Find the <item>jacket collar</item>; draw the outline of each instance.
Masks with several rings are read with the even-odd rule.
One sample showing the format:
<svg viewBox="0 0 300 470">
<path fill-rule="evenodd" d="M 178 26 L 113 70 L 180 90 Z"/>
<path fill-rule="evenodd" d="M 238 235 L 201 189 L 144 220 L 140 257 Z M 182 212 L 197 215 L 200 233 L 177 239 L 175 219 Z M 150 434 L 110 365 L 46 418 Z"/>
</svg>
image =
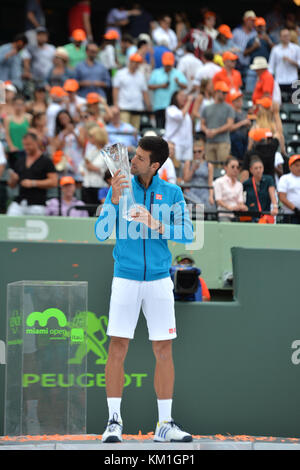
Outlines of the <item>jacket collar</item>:
<svg viewBox="0 0 300 470">
<path fill-rule="evenodd" d="M 138 176 L 134 176 L 134 180 L 135 184 L 136 184 L 145 191 L 151 191 L 155 190 L 159 183 L 159 181 L 160 179 L 158 174 L 157 174 L 153 176 L 151 183 L 147 189 L 141 184 L 138 178 Z"/>
</svg>

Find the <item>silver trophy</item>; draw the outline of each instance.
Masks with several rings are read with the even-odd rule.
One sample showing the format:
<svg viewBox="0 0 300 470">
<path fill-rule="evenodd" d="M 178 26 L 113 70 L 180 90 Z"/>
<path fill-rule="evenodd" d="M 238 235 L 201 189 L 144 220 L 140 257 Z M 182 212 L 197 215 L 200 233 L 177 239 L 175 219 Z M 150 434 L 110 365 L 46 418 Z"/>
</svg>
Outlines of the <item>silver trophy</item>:
<svg viewBox="0 0 300 470">
<path fill-rule="evenodd" d="M 131 181 L 131 176 L 128 153 L 127 146 L 118 143 L 111 146 L 106 147 L 100 151 L 112 176 L 114 176 L 115 172 L 120 169 L 121 170 L 120 174 L 124 175 L 128 183 L 129 188 L 124 188 L 122 194 L 122 201 L 119 202 L 122 207 L 122 215 L 126 220 L 131 221 L 133 220 L 132 213 L 137 211 L 138 206 L 137 205 L 134 198 Z"/>
</svg>

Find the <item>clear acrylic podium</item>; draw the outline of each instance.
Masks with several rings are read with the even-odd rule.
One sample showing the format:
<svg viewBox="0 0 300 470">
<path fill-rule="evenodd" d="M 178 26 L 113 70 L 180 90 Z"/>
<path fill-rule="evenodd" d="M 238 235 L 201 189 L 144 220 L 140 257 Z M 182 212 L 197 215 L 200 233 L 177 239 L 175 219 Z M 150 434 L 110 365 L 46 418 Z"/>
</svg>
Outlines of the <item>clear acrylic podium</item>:
<svg viewBox="0 0 300 470">
<path fill-rule="evenodd" d="M 88 282 L 20 281 L 7 285 L 7 358 L 5 388 L 5 419 L 4 428 L 5 434 L 11 436 L 53 434 L 86 434 L 86 388 L 85 384 L 87 368 L 86 358 L 87 314 Z"/>
</svg>

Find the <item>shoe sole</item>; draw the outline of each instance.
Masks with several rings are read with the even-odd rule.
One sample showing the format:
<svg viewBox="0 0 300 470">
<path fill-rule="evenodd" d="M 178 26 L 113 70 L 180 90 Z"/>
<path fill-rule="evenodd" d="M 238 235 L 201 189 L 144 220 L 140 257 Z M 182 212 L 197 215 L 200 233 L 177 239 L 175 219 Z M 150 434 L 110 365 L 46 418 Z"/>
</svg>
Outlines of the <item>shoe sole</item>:
<svg viewBox="0 0 300 470">
<path fill-rule="evenodd" d="M 184 438 L 180 440 L 176 440 L 172 439 L 170 441 L 166 440 L 162 440 L 154 439 L 154 442 L 158 442 L 162 443 L 167 442 L 191 442 L 193 441 L 193 437 L 191 436 L 185 436 Z"/>
<path fill-rule="evenodd" d="M 108 437 L 105 441 L 101 441 L 104 443 L 118 443 L 123 442 L 116 436 L 112 436 Z"/>
</svg>

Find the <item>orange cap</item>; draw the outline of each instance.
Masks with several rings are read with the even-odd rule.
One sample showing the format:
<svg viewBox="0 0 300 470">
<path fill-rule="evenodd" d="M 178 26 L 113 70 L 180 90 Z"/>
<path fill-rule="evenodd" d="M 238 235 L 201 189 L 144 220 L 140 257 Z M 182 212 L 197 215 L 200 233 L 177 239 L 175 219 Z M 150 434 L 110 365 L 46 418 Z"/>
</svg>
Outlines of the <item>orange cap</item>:
<svg viewBox="0 0 300 470">
<path fill-rule="evenodd" d="M 240 97 L 244 96 L 242 95 L 244 94 L 240 91 L 237 91 L 229 94 L 231 103 L 232 102 L 239 98 Z"/>
<path fill-rule="evenodd" d="M 130 61 L 132 62 L 141 63 L 143 62 L 143 58 L 140 54 L 136 53 L 132 54 L 129 58 Z"/>
<path fill-rule="evenodd" d="M 233 36 L 231 30 L 231 29 L 228 25 L 224 24 L 221 24 L 218 29 L 219 33 L 223 35 L 228 39 L 232 38 Z"/>
<path fill-rule="evenodd" d="M 94 92 L 87 93 L 86 100 L 88 104 L 92 104 L 99 103 L 101 100 L 101 96 L 99 94 Z"/>
<path fill-rule="evenodd" d="M 74 92 L 76 92 L 79 88 L 79 83 L 74 79 L 67 79 L 65 82 L 63 87 L 65 91 Z"/>
<path fill-rule="evenodd" d="M 258 104 L 264 107 L 265 108 L 271 108 L 272 104 L 272 99 L 268 97 L 264 97 L 262 98 L 257 100 L 256 103 L 257 104 Z"/>
<path fill-rule="evenodd" d="M 113 29 L 112 29 L 108 31 L 104 34 L 104 38 L 108 40 L 116 40 L 120 39 L 120 35 L 119 35 L 118 31 L 117 31 Z"/>
<path fill-rule="evenodd" d="M 173 66 L 175 63 L 175 58 L 174 53 L 166 51 L 168 52 L 164 52 L 162 56 L 162 64 L 165 66 Z"/>
<path fill-rule="evenodd" d="M 300 155 L 296 155 L 298 154 L 291 156 L 289 159 L 289 166 L 290 168 L 292 164 L 293 165 L 296 161 L 300 160 Z"/>
<path fill-rule="evenodd" d="M 229 92 L 229 88 L 227 84 L 225 84 L 227 83 L 223 81 L 219 81 L 215 83 L 214 88 L 215 91 L 221 91 L 227 93 Z"/>
<path fill-rule="evenodd" d="M 84 30 L 82 29 L 75 29 L 72 33 L 72 38 L 76 41 L 85 41 L 86 39 L 86 34 Z"/>
<path fill-rule="evenodd" d="M 257 17 L 255 20 L 255 24 L 256 28 L 258 26 L 266 26 L 266 22 L 264 18 L 262 17 Z"/>
<path fill-rule="evenodd" d="M 250 138 L 255 141 L 258 142 L 269 137 L 272 137 L 272 133 L 270 129 L 266 128 L 258 128 L 250 130 L 249 135 Z"/>
<path fill-rule="evenodd" d="M 56 165 L 60 162 L 64 154 L 62 150 L 59 150 L 55 151 L 52 155 L 53 164 Z"/>
<path fill-rule="evenodd" d="M 67 94 L 63 88 L 58 86 L 55 86 L 50 89 L 50 95 L 54 97 L 59 97 L 59 98 L 67 96 Z"/>
<path fill-rule="evenodd" d="M 63 186 L 69 184 L 75 184 L 75 181 L 73 177 L 71 176 L 65 176 L 61 178 L 60 182 L 60 186 Z"/>
<path fill-rule="evenodd" d="M 227 51 L 223 53 L 222 57 L 223 61 L 234 61 L 238 59 L 238 56 L 229 51 Z"/>
</svg>

